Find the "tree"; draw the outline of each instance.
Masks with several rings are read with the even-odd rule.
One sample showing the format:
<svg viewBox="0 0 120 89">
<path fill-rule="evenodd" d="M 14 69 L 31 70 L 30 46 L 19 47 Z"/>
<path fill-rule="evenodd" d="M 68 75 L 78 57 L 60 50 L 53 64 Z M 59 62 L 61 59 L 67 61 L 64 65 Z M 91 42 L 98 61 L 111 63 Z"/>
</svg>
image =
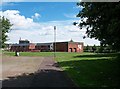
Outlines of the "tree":
<svg viewBox="0 0 120 89">
<path fill-rule="evenodd" d="M 8 36 L 5 34 L 7 33 L 11 30 L 12 29 L 10 29 L 12 25 L 8 19 L 4 17 L 0 17 L 0 35 L 1 33 L 0 38 L 0 47 L 4 48 L 5 47 L 5 43 L 8 39 L 7 40 Z"/>
<path fill-rule="evenodd" d="M 88 44 L 84 49 L 85 52 L 89 52 L 90 50 L 90 48 Z"/>
<path fill-rule="evenodd" d="M 112 46 L 113 49 L 120 51 L 120 26 L 119 28 L 120 24 L 120 2 L 113 2 L 115 3 L 107 2 L 100 2 L 102 3 L 94 2 L 81 2 L 76 4 L 79 6 L 81 6 L 84 8 L 78 13 L 77 17 L 80 17 L 81 18 L 81 22 L 79 23 L 74 22 L 74 25 L 79 24 L 77 25 L 81 28 L 86 27 L 87 31 L 86 30 L 87 37 L 94 38 L 99 40 L 101 44 L 101 46 L 108 45 Z"/>
<path fill-rule="evenodd" d="M 97 48 L 96 47 L 95 43 L 93 47 L 92 45 L 92 51 L 95 52 Z"/>
</svg>

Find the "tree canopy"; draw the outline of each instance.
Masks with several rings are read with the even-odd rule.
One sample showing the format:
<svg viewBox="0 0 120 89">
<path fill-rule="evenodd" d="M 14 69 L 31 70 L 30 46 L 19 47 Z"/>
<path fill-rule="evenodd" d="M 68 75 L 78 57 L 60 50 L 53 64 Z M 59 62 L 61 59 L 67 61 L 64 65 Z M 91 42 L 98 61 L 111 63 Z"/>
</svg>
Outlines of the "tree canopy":
<svg viewBox="0 0 120 89">
<path fill-rule="evenodd" d="M 5 47 L 5 43 L 8 39 L 7 40 L 8 36 L 5 34 L 7 33 L 11 30 L 12 29 L 10 29 L 12 25 L 8 19 L 4 17 L 0 17 L 0 35 L 1 33 L 0 38 L 0 47 L 4 48 Z"/>
<path fill-rule="evenodd" d="M 119 28 L 120 24 L 120 2 L 113 2 L 115 3 L 107 2 L 81 2 L 76 4 L 79 6 L 81 6 L 84 8 L 78 13 L 77 17 L 80 17 L 81 21 L 78 25 L 80 28 L 86 27 L 87 31 L 86 30 L 87 37 L 98 39 L 101 43 L 102 47 L 104 45 L 108 45 L 112 46 L 112 48 L 120 51 L 120 26 Z M 74 23 L 75 26 L 78 23 Z"/>
</svg>

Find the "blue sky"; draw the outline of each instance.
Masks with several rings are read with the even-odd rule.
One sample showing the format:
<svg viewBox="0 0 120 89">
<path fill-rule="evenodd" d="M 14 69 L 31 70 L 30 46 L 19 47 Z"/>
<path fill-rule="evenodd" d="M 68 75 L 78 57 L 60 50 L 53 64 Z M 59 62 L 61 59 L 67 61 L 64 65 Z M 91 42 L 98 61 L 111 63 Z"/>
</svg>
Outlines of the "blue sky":
<svg viewBox="0 0 120 89">
<path fill-rule="evenodd" d="M 29 41 L 34 42 L 53 42 L 54 36 L 53 38 L 54 33 L 53 28 L 55 26 L 57 26 L 57 41 L 68 41 L 72 39 L 75 41 L 79 42 L 83 41 L 85 45 L 95 45 L 93 44 L 99 45 L 99 43 L 97 40 L 86 38 L 88 39 L 83 39 L 83 36 L 87 34 L 85 34 L 86 29 L 84 28 L 81 30 L 77 27 L 73 25 L 72 25 L 74 21 L 80 22 L 80 18 L 76 18 L 77 13 L 83 8 L 77 6 L 76 3 L 77 2 L 8 2 L 4 3 L 2 3 L 2 11 L 0 11 L 0 15 L 4 16 L 9 19 L 12 24 L 13 24 L 12 28 L 13 30 L 9 33 L 8 34 L 10 40 L 6 41 L 9 43 L 17 43 L 19 39 L 19 38 L 31 40 Z"/>
<path fill-rule="evenodd" d="M 4 11 L 9 9 L 10 10 L 18 10 L 22 13 L 20 14 L 23 15 L 26 17 L 31 17 L 35 12 L 36 14 L 36 12 L 40 14 L 41 16 L 40 20 L 36 20 L 42 22 L 49 21 L 64 20 L 68 20 L 73 19 L 72 17 L 73 16 L 77 14 L 80 9 L 81 8 L 77 8 L 76 3 L 77 2 L 19 2 L 19 3 L 17 2 L 15 3 L 9 3 L 9 5 L 8 6 L 4 5 L 3 4 L 2 10 Z M 75 18 L 74 19 L 78 19 L 79 18 Z M 69 15 L 68 17 L 66 16 Z"/>
</svg>

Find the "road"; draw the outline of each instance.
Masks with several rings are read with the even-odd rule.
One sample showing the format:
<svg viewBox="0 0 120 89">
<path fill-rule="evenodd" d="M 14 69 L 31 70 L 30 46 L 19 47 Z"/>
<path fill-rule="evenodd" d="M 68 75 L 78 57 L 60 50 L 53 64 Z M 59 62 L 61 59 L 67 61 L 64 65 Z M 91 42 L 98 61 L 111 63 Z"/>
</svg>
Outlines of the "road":
<svg viewBox="0 0 120 89">
<path fill-rule="evenodd" d="M 75 87 L 75 84 L 73 82 L 67 75 L 58 65 L 53 59 L 53 57 L 14 57 L 4 56 L 2 59 L 3 63 L 2 68 L 3 66 L 2 76 L 3 74 L 1 81 L 2 79 L 2 86 L 5 87 Z"/>
</svg>

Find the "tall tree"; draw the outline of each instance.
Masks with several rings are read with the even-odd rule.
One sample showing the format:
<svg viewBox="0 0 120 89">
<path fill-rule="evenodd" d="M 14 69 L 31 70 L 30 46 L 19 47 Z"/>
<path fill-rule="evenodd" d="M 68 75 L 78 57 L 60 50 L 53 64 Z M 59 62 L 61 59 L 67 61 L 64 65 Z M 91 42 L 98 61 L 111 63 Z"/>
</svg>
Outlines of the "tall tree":
<svg viewBox="0 0 120 89">
<path fill-rule="evenodd" d="M 120 24 L 120 2 L 113 2 L 115 3 L 107 2 L 81 2 L 76 4 L 79 6 L 81 6 L 84 8 L 78 13 L 79 14 L 76 16 L 81 18 L 81 22 L 77 25 L 81 28 L 86 27 L 87 31 L 86 30 L 87 37 L 98 39 L 101 43 L 102 47 L 104 45 L 110 45 L 115 49 L 120 51 L 120 26 L 119 28 Z M 75 26 L 78 23 L 74 23 Z"/>
<path fill-rule="evenodd" d="M 8 36 L 5 34 L 7 33 L 11 30 L 12 29 L 10 29 L 12 25 L 8 19 L 4 17 L 0 17 L 0 35 L 1 33 L 0 38 L 0 47 L 4 48 L 5 47 L 5 43 L 8 39 L 7 40 Z"/>
</svg>

